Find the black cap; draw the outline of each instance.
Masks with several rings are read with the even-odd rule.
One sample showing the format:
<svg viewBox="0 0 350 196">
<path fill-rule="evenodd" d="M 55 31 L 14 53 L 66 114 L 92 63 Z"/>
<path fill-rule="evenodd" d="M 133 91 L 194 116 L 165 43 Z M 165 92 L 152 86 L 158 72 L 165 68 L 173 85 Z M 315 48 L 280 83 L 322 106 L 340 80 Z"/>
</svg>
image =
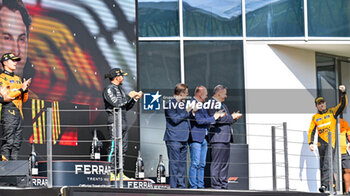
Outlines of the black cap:
<svg viewBox="0 0 350 196">
<path fill-rule="evenodd" d="M 21 59 L 21 58 L 16 56 L 12 53 L 6 53 L 2 55 L 1 60 L 2 65 L 3 63 L 3 62 L 12 59 L 10 60 L 16 61 L 20 61 Z"/>
<path fill-rule="evenodd" d="M 315 99 L 315 103 L 316 105 L 320 103 L 321 102 L 325 102 L 325 99 L 322 97 L 318 97 Z"/>
<path fill-rule="evenodd" d="M 129 74 L 124 72 L 122 72 L 124 71 L 119 68 L 114 68 L 110 70 L 105 76 L 105 78 L 108 78 L 112 80 L 114 78 L 118 76 L 125 76 Z"/>
</svg>

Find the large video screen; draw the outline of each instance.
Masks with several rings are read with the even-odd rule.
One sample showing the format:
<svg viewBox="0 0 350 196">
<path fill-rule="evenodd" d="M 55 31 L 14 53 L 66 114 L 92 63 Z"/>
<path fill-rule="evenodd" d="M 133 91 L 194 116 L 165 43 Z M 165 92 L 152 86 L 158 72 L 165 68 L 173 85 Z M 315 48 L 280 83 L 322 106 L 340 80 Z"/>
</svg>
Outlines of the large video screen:
<svg viewBox="0 0 350 196">
<path fill-rule="evenodd" d="M 24 123 L 23 142 L 21 152 L 21 159 L 25 159 L 28 154 L 30 142 L 38 145 L 45 144 L 47 116 L 46 108 L 51 107 L 54 111 L 52 120 L 53 124 L 53 138 L 55 146 L 69 146 L 77 147 L 82 146 L 83 151 L 79 150 L 69 153 L 87 154 L 91 143 L 86 141 L 80 145 L 79 140 L 91 140 L 94 126 L 106 124 L 107 120 L 105 112 L 99 110 L 104 109 L 102 94 L 103 88 L 109 83 L 109 79 L 104 79 L 104 75 L 112 68 L 118 67 L 128 74 L 123 85 L 126 92 L 137 88 L 136 51 L 135 1 L 123 0 L 0 0 L 0 54 L 11 52 L 20 57 L 21 61 L 17 65 L 16 74 L 27 79 L 32 78 L 29 94 L 29 100 L 23 105 Z M 100 139 L 106 139 L 107 127 L 98 127 Z M 130 125 L 138 120 L 131 118 Z M 85 111 L 77 111 L 81 108 Z"/>
</svg>

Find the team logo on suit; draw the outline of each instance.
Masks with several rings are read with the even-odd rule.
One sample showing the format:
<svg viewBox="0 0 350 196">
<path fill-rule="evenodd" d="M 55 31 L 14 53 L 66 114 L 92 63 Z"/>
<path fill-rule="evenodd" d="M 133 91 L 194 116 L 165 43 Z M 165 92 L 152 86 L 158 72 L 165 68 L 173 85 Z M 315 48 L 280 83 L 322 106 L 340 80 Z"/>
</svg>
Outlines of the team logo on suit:
<svg viewBox="0 0 350 196">
<path fill-rule="evenodd" d="M 8 111 L 10 114 L 15 115 L 15 111 L 14 110 L 10 111 L 12 110 L 8 110 Z"/>
<path fill-rule="evenodd" d="M 161 102 L 160 99 L 162 95 L 159 94 L 159 91 L 156 92 L 158 93 L 144 93 L 144 97 L 143 97 L 144 102 L 143 109 L 146 110 L 160 110 L 161 106 Z"/>
</svg>

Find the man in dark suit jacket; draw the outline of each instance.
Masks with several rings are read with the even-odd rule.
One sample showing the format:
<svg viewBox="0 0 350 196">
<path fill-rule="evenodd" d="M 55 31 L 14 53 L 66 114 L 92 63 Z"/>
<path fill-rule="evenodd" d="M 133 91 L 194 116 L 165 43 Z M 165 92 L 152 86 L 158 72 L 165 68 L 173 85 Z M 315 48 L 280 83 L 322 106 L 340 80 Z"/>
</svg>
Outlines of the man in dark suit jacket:
<svg viewBox="0 0 350 196">
<path fill-rule="evenodd" d="M 210 124 L 214 124 L 217 119 L 225 115 L 225 113 L 221 113 L 217 112 L 213 116 L 209 116 L 207 109 L 204 109 L 202 103 L 205 102 L 208 93 L 206 88 L 203 86 L 198 86 L 195 90 L 195 95 L 191 102 L 195 107 L 192 111 L 191 118 L 191 129 L 189 141 L 190 150 L 191 158 L 191 163 L 189 171 L 189 178 L 190 188 L 196 189 L 199 188 L 204 188 L 204 170 L 206 163 L 207 145 L 207 141 L 205 137 L 207 135 L 209 126 Z"/>
<path fill-rule="evenodd" d="M 209 133 L 209 138 L 212 150 L 211 151 L 212 161 L 210 169 L 211 177 L 211 187 L 217 189 L 228 189 L 228 172 L 230 156 L 230 142 L 232 142 L 232 138 L 231 125 L 238 119 L 243 115 L 238 112 L 230 114 L 227 106 L 223 103 L 227 97 L 227 89 L 222 85 L 217 85 L 214 89 L 214 94 L 211 100 L 215 103 L 220 102 L 222 107 L 219 109 L 209 109 L 209 115 L 214 115 L 215 112 L 220 111 L 227 114 L 223 117 L 218 119 L 215 125 L 211 126 Z"/>
<path fill-rule="evenodd" d="M 164 140 L 166 143 L 168 155 L 169 163 L 170 187 L 173 188 L 186 188 L 184 182 L 186 172 L 187 152 L 187 147 L 189 135 L 190 125 L 189 118 L 189 114 L 186 110 L 185 103 L 182 101 L 188 96 L 188 86 L 185 84 L 177 84 L 175 88 L 174 98 L 169 101 L 165 110 L 166 126 L 166 130 L 164 136 Z"/>
</svg>

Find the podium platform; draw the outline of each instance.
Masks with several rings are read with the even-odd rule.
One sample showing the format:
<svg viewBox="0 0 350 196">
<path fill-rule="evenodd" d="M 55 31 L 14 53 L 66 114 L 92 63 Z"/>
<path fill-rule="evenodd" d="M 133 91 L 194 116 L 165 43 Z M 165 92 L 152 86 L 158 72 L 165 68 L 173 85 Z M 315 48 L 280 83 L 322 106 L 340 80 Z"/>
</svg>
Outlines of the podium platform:
<svg viewBox="0 0 350 196">
<path fill-rule="evenodd" d="M 198 190 L 198 189 L 193 190 L 189 189 L 168 189 L 164 190 L 154 189 L 129 189 L 125 188 L 123 189 L 109 188 L 87 187 L 63 187 L 45 188 L 15 189 L 11 189 L 0 187 L 0 195 L 13 196 L 39 196 L 37 195 L 54 196 L 60 195 L 69 196 L 131 196 L 141 195 L 163 196 L 167 195 L 172 196 L 199 196 L 208 195 L 215 196 L 213 195 L 224 196 L 320 196 L 328 194 L 314 193 L 303 192 L 293 191 L 243 191 L 225 190 L 203 189 Z"/>
<path fill-rule="evenodd" d="M 11 160 L 9 161 L 0 161 L 0 186 L 13 186 L 26 187 L 30 186 L 30 182 L 31 180 L 29 172 L 29 161 L 25 160 Z"/>
</svg>

